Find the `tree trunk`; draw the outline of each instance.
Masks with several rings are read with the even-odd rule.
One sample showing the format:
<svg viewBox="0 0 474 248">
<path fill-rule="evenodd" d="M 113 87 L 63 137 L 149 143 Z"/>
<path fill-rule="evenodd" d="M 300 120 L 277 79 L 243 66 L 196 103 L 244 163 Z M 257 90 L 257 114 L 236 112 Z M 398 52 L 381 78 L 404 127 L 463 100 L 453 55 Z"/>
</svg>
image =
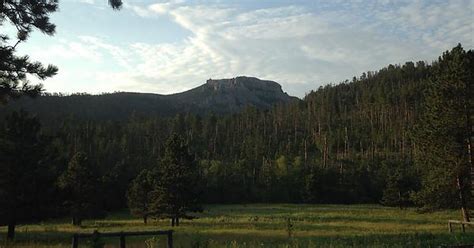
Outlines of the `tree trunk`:
<svg viewBox="0 0 474 248">
<path fill-rule="evenodd" d="M 176 226 L 179 226 L 179 218 L 177 216 L 176 221 Z"/>
<path fill-rule="evenodd" d="M 82 220 L 78 217 L 72 217 L 72 225 L 77 226 L 81 226 Z"/>
<path fill-rule="evenodd" d="M 14 240 L 15 234 L 15 228 L 16 224 L 15 222 L 11 222 L 8 224 L 8 228 L 7 239 L 10 240 Z"/>
<path fill-rule="evenodd" d="M 461 211 L 463 219 L 463 221 L 469 222 L 470 220 L 468 211 L 466 201 L 464 194 L 464 188 L 462 185 L 461 179 L 459 175 L 457 177 L 457 187 L 459 191 L 459 195 L 461 206 Z"/>
<path fill-rule="evenodd" d="M 171 226 L 174 227 L 175 225 L 175 218 L 171 218 Z"/>
<path fill-rule="evenodd" d="M 147 216 L 143 216 L 143 221 L 146 226 L 147 223 Z"/>
<path fill-rule="evenodd" d="M 402 201 L 401 192 L 399 189 L 398 193 L 398 197 L 399 209 L 402 210 Z"/>
</svg>

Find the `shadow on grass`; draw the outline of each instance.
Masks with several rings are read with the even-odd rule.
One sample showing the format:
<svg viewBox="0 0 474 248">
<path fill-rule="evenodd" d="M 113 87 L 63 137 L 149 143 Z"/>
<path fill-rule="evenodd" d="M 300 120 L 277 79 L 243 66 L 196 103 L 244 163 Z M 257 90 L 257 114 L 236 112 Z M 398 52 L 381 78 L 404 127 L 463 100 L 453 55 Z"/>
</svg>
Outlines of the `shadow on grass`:
<svg viewBox="0 0 474 248">
<path fill-rule="evenodd" d="M 447 245 L 474 244 L 474 233 L 438 234 L 424 233 L 402 234 L 373 234 L 351 235 L 336 235 L 316 237 L 299 237 L 297 229 L 294 233 L 295 237 L 291 238 L 284 236 L 258 235 L 254 233 L 239 233 L 225 232 L 219 233 L 219 229 L 214 233 L 197 232 L 193 233 L 181 232 L 178 229 L 174 236 L 176 247 L 192 247 L 197 243 L 205 245 L 200 247 L 257 247 L 255 246 L 264 247 L 437 247 L 440 245 Z M 66 232 L 34 232 L 24 233 L 18 232 L 15 244 L 35 244 L 27 247 L 48 247 L 60 245 L 69 246 L 71 241 L 72 233 Z M 146 238 L 127 239 L 127 242 L 134 247 L 146 247 L 140 245 L 145 243 Z M 107 244 L 107 247 L 113 247 L 117 243 L 117 239 L 107 239 L 103 242 Z M 5 233 L 0 233 L 1 237 L 0 242 L 0 247 L 9 247 L 1 245 L 5 243 Z"/>
</svg>

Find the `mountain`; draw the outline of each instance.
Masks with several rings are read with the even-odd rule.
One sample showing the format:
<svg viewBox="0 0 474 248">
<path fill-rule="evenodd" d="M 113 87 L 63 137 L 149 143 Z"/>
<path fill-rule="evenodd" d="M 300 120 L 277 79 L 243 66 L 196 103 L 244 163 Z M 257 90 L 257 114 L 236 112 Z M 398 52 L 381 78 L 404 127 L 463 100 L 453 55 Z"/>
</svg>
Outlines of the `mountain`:
<svg viewBox="0 0 474 248">
<path fill-rule="evenodd" d="M 184 92 L 168 95 L 141 93 L 121 92 L 98 95 L 78 94 L 67 96 L 45 94 L 35 99 L 23 98 L 17 101 L 10 102 L 4 109 L 0 109 L 0 116 L 11 110 L 24 109 L 29 112 L 36 114 L 44 121 L 60 120 L 66 117 L 72 117 L 76 119 L 105 120 L 123 120 L 128 118 L 132 113 L 139 116 L 158 116 L 162 117 L 174 115 L 178 113 L 186 113 L 190 112 L 199 114 L 214 113 L 219 114 L 236 113 L 248 106 L 253 106 L 260 109 L 266 109 L 278 103 L 286 103 L 298 99 L 282 91 L 281 85 L 273 81 L 263 80 L 252 77 L 238 77 L 230 79 L 208 80 L 205 84 Z"/>
<path fill-rule="evenodd" d="M 176 101 L 182 104 L 186 108 L 201 112 L 205 112 L 210 111 L 220 113 L 238 112 L 248 105 L 251 105 L 261 109 L 270 107 L 277 103 L 285 103 L 295 99 L 282 91 L 281 85 L 273 81 L 263 80 L 252 77 L 237 77 L 231 79 L 207 80 L 206 84 L 200 86 L 185 92 L 164 96 L 172 101 Z"/>
</svg>

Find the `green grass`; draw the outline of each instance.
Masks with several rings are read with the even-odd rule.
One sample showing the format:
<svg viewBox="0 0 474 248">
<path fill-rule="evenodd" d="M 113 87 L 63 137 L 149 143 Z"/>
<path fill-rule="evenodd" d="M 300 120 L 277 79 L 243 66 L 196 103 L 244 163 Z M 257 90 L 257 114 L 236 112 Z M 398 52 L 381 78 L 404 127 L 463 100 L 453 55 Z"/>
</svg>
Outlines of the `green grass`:
<svg viewBox="0 0 474 248">
<path fill-rule="evenodd" d="M 373 205 L 307 205 L 285 204 L 250 204 L 248 205 L 216 205 L 206 206 L 204 212 L 199 214 L 199 219 L 181 221 L 180 227 L 174 227 L 175 247 L 437 247 L 443 244 L 451 245 L 458 244 L 474 244 L 474 231 L 468 228 L 466 233 L 462 234 L 457 226 L 455 235 L 447 232 L 447 219 L 459 219 L 459 211 L 445 211 L 421 214 L 412 209 L 401 210 Z M 68 220 L 53 220 L 42 223 L 18 226 L 16 243 L 7 245 L 5 241 L 6 227 L 0 227 L 0 247 L 70 247 L 71 235 L 76 232 L 91 232 L 95 230 L 102 232 L 125 231 L 160 230 L 171 229 L 167 220 L 151 221 L 145 226 L 140 219 L 132 217 L 125 211 L 111 213 L 106 219 L 85 221 L 82 228 L 73 227 Z M 153 241 L 148 238 L 127 238 L 127 247 L 153 247 L 145 245 L 145 240 L 149 243 L 157 241 L 163 248 L 165 243 L 164 237 L 156 237 Z M 103 240 L 107 247 L 117 247 L 118 239 Z M 293 226 L 291 229 L 292 237 L 289 237 L 288 218 Z M 87 247 L 84 240 L 81 247 Z"/>
</svg>

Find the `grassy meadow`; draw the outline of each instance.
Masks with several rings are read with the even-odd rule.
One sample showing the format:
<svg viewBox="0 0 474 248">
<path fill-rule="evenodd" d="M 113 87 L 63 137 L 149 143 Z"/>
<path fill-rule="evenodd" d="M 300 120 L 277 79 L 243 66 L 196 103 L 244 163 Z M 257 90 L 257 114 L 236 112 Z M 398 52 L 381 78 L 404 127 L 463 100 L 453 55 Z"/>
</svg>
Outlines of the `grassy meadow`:
<svg viewBox="0 0 474 248">
<path fill-rule="evenodd" d="M 374 205 L 324 205 L 280 204 L 251 204 L 247 205 L 211 205 L 205 207 L 205 211 L 199 214 L 199 218 L 194 220 L 182 220 L 179 227 L 173 227 L 175 247 L 437 247 L 441 245 L 474 244 L 474 231 L 469 228 L 463 235 L 457 225 L 454 234 L 448 234 L 447 227 L 447 219 L 459 219 L 459 211 L 446 211 L 431 213 L 419 213 L 412 209 L 402 210 Z M 67 219 L 47 221 L 43 223 L 17 226 L 16 243 L 7 244 L 5 240 L 6 227 L 0 227 L 0 247 L 70 247 L 71 235 L 76 232 L 91 232 L 95 230 L 102 232 L 158 230 L 171 229 L 167 220 L 151 221 L 146 225 L 140 219 L 130 216 L 127 211 L 110 213 L 105 219 L 84 221 L 83 228 L 73 227 Z M 141 238 L 127 238 L 127 247 L 165 247 L 165 237 L 143 237 Z M 118 247 L 118 239 L 99 240 L 108 248 Z M 93 243 L 82 239 L 79 247 L 92 247 Z"/>
</svg>

